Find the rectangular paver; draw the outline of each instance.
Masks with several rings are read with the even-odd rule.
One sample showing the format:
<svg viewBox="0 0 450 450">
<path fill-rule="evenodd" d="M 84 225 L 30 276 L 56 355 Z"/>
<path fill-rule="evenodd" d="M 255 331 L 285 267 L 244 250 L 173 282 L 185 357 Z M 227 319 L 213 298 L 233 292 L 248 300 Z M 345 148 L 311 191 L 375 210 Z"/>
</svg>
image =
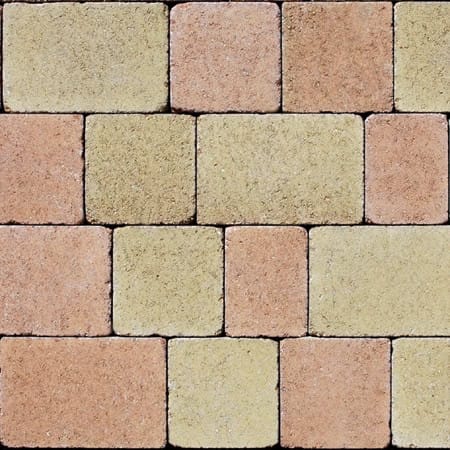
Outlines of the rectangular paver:
<svg viewBox="0 0 450 450">
<path fill-rule="evenodd" d="M 168 17 L 167 8 L 164 4 L 128 3 L 55 3 L 49 3 L 42 5 L 20 4 L 7 4 L 4 9 L 3 48 L 3 92 L 5 109 L 9 111 L 74 112 L 92 111 L 99 112 L 122 111 L 158 111 L 166 106 L 168 94 Z"/>
<path fill-rule="evenodd" d="M 450 277 L 450 226 L 404 227 L 355 227 L 325 227 L 315 228 L 310 231 L 310 332 L 321 335 L 355 336 L 444 335 L 450 333 Z"/>
<path fill-rule="evenodd" d="M 249 339 L 213 338 L 211 339 L 176 339 L 169 342 L 168 368 L 169 378 L 169 443 L 176 446 L 195 448 L 206 447 L 239 447 L 259 448 L 274 445 L 278 438 L 278 401 L 277 386 L 278 380 L 277 343 L 266 339 Z"/>
<path fill-rule="evenodd" d="M 353 115 L 312 114 L 308 115 L 241 115 L 240 114 L 201 116 L 198 120 L 198 222 L 203 223 L 247 224 L 350 223 L 358 223 L 362 218 L 363 135 L 361 118 Z"/>
<path fill-rule="evenodd" d="M 100 339 L 16 338 L 1 339 L 0 349 L 2 394 L 1 399 L 2 414 L 0 418 L 2 444 L 14 447 L 101 447 L 140 448 L 162 447 L 165 443 L 165 400 L 166 376 L 164 339 L 104 338 Z"/>
</svg>

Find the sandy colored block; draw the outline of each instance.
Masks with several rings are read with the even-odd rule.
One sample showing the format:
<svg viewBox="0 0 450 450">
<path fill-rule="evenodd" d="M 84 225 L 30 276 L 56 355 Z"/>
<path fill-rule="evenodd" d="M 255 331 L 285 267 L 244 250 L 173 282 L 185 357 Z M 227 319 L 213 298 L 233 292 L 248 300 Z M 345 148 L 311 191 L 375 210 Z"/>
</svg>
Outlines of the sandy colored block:
<svg viewBox="0 0 450 450">
<path fill-rule="evenodd" d="M 281 340 L 280 356 L 281 374 L 281 445 L 287 447 L 318 448 L 382 448 L 388 445 L 390 438 L 389 420 L 390 416 L 390 344 L 388 339 L 348 339 L 303 338 Z"/>
<path fill-rule="evenodd" d="M 283 11 L 283 110 L 294 112 L 345 112 L 390 111 L 392 106 L 392 4 L 388 2 L 352 2 L 304 3 L 284 3 Z"/>
<path fill-rule="evenodd" d="M 275 3 L 218 3 L 189 3 L 177 5 L 171 10 L 170 36 L 171 104 L 175 110 L 215 112 L 238 111 L 272 112 L 278 110 L 280 103 L 280 9 Z"/>
<path fill-rule="evenodd" d="M 1 357 L 2 413 L 0 417 L 2 444 L 14 447 L 90 447 L 105 448 L 162 447 L 165 443 L 165 387 L 165 343 L 163 339 L 102 338 L 98 339 L 78 338 L 5 338 L 0 341 Z"/>
<path fill-rule="evenodd" d="M 195 207 L 195 119 L 189 116 L 163 114 L 165 115 L 89 115 L 86 122 L 86 198 L 87 218 L 92 223 L 123 224 L 180 223 L 189 222 L 194 215 Z"/>
<path fill-rule="evenodd" d="M 113 326 L 116 333 L 126 335 L 148 335 L 157 334 L 170 336 L 181 335 L 193 336 L 214 335 L 221 331 L 223 319 L 223 260 L 222 233 L 220 229 L 211 227 L 129 227 L 116 230 L 114 234 L 114 275 Z"/>
<path fill-rule="evenodd" d="M 354 336 L 445 335 L 450 334 L 450 279 L 448 275 L 450 268 L 450 226 L 403 227 L 361 226 L 357 227 L 327 227 L 315 228 L 310 231 L 310 332 L 319 335 Z"/>
<path fill-rule="evenodd" d="M 299 336 L 306 333 L 307 303 L 307 231 L 300 227 L 232 227 L 226 229 L 225 250 L 226 254 L 225 263 L 225 329 L 229 336 Z"/>
<path fill-rule="evenodd" d="M 198 219 L 200 223 L 251 224 L 345 223 L 356 223 L 362 220 L 363 173 L 363 137 L 361 118 L 351 115 L 292 115 L 221 115 L 201 116 L 198 120 Z"/>
<path fill-rule="evenodd" d="M 208 339 L 176 339 L 169 342 L 168 368 L 169 374 L 169 443 L 176 446 L 196 448 L 207 447 L 223 448 L 244 447 L 256 448 L 276 445 L 278 438 L 278 402 L 277 385 L 278 381 L 277 342 L 264 339 L 247 339 L 212 338 Z"/>
<path fill-rule="evenodd" d="M 81 116 L 69 115 L 30 115 L 0 114 L 0 222 L 7 223 L 47 224 L 52 223 L 76 224 L 83 220 L 83 181 L 82 134 L 83 122 Z"/>
<path fill-rule="evenodd" d="M 9 4 L 4 7 L 3 52 L 3 92 L 5 109 L 9 111 L 76 112 L 158 111 L 166 107 L 168 92 L 168 19 L 167 7 L 160 3 L 150 4 L 140 3 L 48 3 L 43 5 L 19 4 Z"/>
<path fill-rule="evenodd" d="M 0 226 L 0 334 L 16 335 L 21 334 L 48 335 L 105 335 L 110 333 L 110 231 L 100 227 Z"/>
<path fill-rule="evenodd" d="M 442 112 L 450 110 L 450 3 L 442 2 L 409 2 L 399 2 L 395 6 L 395 103 L 398 110 L 418 112 L 423 111 Z"/>
<path fill-rule="evenodd" d="M 369 222 L 391 224 L 429 224 L 446 222 L 448 217 L 448 131 L 447 120 L 444 115 L 430 114 L 382 114 L 370 116 L 366 122 L 366 168 L 365 172 L 366 190 L 366 218 Z"/>
<path fill-rule="evenodd" d="M 450 444 L 449 413 L 450 407 L 449 383 L 450 377 L 450 339 L 425 339 L 403 339 L 395 340 L 393 349 L 392 402 L 392 420 L 393 444 L 399 447 L 438 448 L 448 448 Z"/>
</svg>

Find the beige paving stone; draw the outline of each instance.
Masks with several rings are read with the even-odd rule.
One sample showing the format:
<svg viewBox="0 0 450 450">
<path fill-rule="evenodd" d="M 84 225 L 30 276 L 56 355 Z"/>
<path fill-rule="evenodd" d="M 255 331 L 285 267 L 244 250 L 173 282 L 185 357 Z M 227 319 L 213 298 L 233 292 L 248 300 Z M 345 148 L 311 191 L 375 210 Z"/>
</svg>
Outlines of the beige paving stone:
<svg viewBox="0 0 450 450">
<path fill-rule="evenodd" d="M 278 380 L 277 343 L 266 339 L 247 339 L 212 338 L 208 339 L 177 339 L 169 341 L 168 369 L 169 373 L 169 442 L 176 446 L 197 448 L 201 447 L 236 448 L 245 447 L 255 448 L 275 445 L 278 439 L 278 401 L 277 386 Z"/>
<path fill-rule="evenodd" d="M 11 447 L 112 448 L 143 448 L 164 447 L 166 431 L 165 392 L 166 388 L 165 343 L 163 339 L 102 338 L 98 339 L 75 338 L 3 338 L 0 345 L 1 381 L 2 392 L 1 401 L 2 413 L 0 417 L 2 443 Z"/>
<path fill-rule="evenodd" d="M 92 223 L 127 224 L 170 223 L 186 223 L 193 217 L 195 209 L 195 119 L 189 115 L 88 115 L 86 126 L 86 204 L 88 220 Z"/>
<path fill-rule="evenodd" d="M 450 110 L 450 3 L 444 2 L 415 2 L 410 1 L 396 3 L 394 12 L 395 32 L 395 63 L 395 104 L 398 110 L 418 112 L 425 111 L 444 112 Z"/>
<path fill-rule="evenodd" d="M 450 378 L 450 339 L 435 339 L 425 338 L 423 339 L 400 339 L 394 341 L 393 359 L 392 402 L 392 420 L 393 444 L 399 447 L 436 448 L 448 448 L 450 444 L 449 418 L 450 400 L 449 382 Z"/>
<path fill-rule="evenodd" d="M 48 3 L 43 5 L 9 4 L 4 7 L 3 52 L 3 92 L 5 109 L 9 111 L 75 112 L 158 111 L 166 107 L 168 94 L 168 16 L 167 7 L 160 3 L 149 4 L 139 3 Z"/>
<path fill-rule="evenodd" d="M 310 333 L 321 335 L 354 336 L 443 335 L 450 334 L 450 277 L 450 226 L 403 227 L 361 226 L 357 227 L 321 227 L 310 230 Z"/>
<path fill-rule="evenodd" d="M 223 260 L 222 233 L 220 229 L 211 227 L 132 227 L 119 229 L 114 232 L 114 271 L 113 328 L 118 334 L 129 335 L 146 335 L 157 334 L 170 336 L 181 335 L 190 336 L 215 335 L 221 331 L 223 319 Z"/>
<path fill-rule="evenodd" d="M 332 223 L 356 223 L 362 220 L 362 191 L 363 151 L 362 122 L 359 117 L 352 115 L 312 114 L 304 115 L 242 115 L 233 114 L 202 116 L 198 120 L 198 219 L 200 223 L 246 224 L 251 223 L 265 224 Z"/>
</svg>

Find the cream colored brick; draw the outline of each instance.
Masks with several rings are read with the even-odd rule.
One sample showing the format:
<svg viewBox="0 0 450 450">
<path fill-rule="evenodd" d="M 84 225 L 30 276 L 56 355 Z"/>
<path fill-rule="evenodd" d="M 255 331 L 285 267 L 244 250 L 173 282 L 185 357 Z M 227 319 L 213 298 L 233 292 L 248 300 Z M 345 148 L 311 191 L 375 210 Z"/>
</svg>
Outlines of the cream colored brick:
<svg viewBox="0 0 450 450">
<path fill-rule="evenodd" d="M 359 117 L 352 115 L 313 114 L 309 115 L 234 115 L 201 116 L 198 121 L 198 220 L 202 223 L 258 223 L 262 224 L 279 223 L 356 223 L 362 219 L 362 179 L 363 155 L 362 122 Z"/>
<path fill-rule="evenodd" d="M 113 328 L 118 334 L 129 335 L 183 335 L 192 336 L 213 335 L 219 333 L 222 327 L 223 305 L 222 273 L 223 267 L 222 233 L 220 229 L 209 227 L 126 227 L 114 231 L 113 281 L 114 285 L 113 312 Z"/>
<path fill-rule="evenodd" d="M 450 409 L 450 390 L 449 386 L 450 374 L 450 339 L 401 339 L 394 341 L 392 383 L 392 420 L 393 444 L 400 447 L 439 448 L 450 448 L 450 429 L 449 425 Z"/>
<path fill-rule="evenodd" d="M 176 339 L 169 342 L 168 370 L 169 376 L 169 441 L 172 445 L 195 448 L 204 447 L 232 448 L 247 447 L 253 448 L 274 445 L 278 439 L 278 401 L 277 386 L 278 380 L 277 343 L 266 339 L 247 339 L 214 338 L 210 339 Z"/>
<path fill-rule="evenodd" d="M 351 336 L 445 335 L 450 334 L 450 226 L 406 227 L 360 226 L 356 227 L 320 227 L 310 231 L 310 330 L 313 334 L 324 335 Z"/>
<path fill-rule="evenodd" d="M 168 94 L 168 32 L 167 7 L 162 4 L 110 3 L 59 3 L 41 5 L 21 4 L 8 4 L 4 8 L 3 51 L 4 97 L 5 109 L 15 111 L 74 112 L 92 111 L 99 112 L 124 111 L 158 111 L 166 106 Z"/>
<path fill-rule="evenodd" d="M 86 124 L 86 206 L 88 220 L 93 223 L 125 224 L 184 223 L 193 218 L 195 206 L 195 120 L 192 116 L 168 115 L 96 115 L 88 116 Z"/>
<path fill-rule="evenodd" d="M 439 112 L 450 111 L 450 3 L 442 2 L 416 2 L 400 2 L 395 5 L 395 103 L 398 110 L 418 112 L 423 111 L 432 111 Z"/>
</svg>

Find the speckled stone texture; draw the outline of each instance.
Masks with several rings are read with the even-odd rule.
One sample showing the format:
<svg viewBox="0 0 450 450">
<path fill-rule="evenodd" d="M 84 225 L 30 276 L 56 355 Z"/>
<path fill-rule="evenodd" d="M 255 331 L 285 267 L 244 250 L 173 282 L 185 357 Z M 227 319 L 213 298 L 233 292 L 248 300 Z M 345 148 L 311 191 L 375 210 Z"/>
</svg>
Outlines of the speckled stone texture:
<svg viewBox="0 0 450 450">
<path fill-rule="evenodd" d="M 382 448 L 387 446 L 390 438 L 389 421 L 390 394 L 389 389 L 390 367 L 390 342 L 386 339 L 332 339 L 302 338 L 282 340 L 281 345 L 281 445 L 287 447 L 318 448 Z"/>
<path fill-rule="evenodd" d="M 450 338 L 428 339 L 401 339 L 394 341 L 393 361 L 392 414 L 393 444 L 399 447 L 436 448 L 449 448 L 449 398 L 450 362 Z"/>
<path fill-rule="evenodd" d="M 50 223 L 76 224 L 83 220 L 83 179 L 82 136 L 83 121 L 81 116 L 69 115 L 30 115 L 0 114 L 0 222 L 29 224 Z"/>
<path fill-rule="evenodd" d="M 221 331 L 223 319 L 223 263 L 222 230 L 211 227 L 127 227 L 114 231 L 114 274 L 113 327 L 116 333 L 131 335 L 148 335 L 157 334 L 171 336 L 181 335 L 192 336 L 215 335 Z"/>
<path fill-rule="evenodd" d="M 104 338 L 100 339 L 16 338 L 3 338 L 0 345 L 2 399 L 1 438 L 3 444 L 14 447 L 126 447 L 162 447 L 165 443 L 165 344 L 163 339 L 138 339 Z"/>
<path fill-rule="evenodd" d="M 110 319 L 110 231 L 99 227 L 62 227 L 0 226 L 0 334 L 16 335 L 21 334 L 48 335 L 89 335 L 93 336 L 109 334 L 111 330 Z"/>
<path fill-rule="evenodd" d="M 356 223 L 362 219 L 363 174 L 363 135 L 361 118 L 353 115 L 312 114 L 304 115 L 243 115 L 232 114 L 203 116 L 198 119 L 197 194 L 199 224 L 237 224 Z"/>
<path fill-rule="evenodd" d="M 225 325 L 226 333 L 231 336 L 298 336 L 306 333 L 307 305 L 307 231 L 300 227 L 231 227 L 226 229 L 225 249 L 226 253 L 225 264 Z"/>
<path fill-rule="evenodd" d="M 195 120 L 192 116 L 165 115 L 89 115 L 86 122 L 86 196 L 87 218 L 92 223 L 124 224 L 181 223 L 190 221 L 194 215 L 195 205 Z"/>
<path fill-rule="evenodd" d="M 433 336 L 449 334 L 450 312 L 448 307 L 450 300 L 450 280 L 448 276 L 450 265 L 450 226 L 429 226 L 389 227 L 373 226 L 369 227 L 321 227 L 310 230 L 310 332 L 320 335 L 355 336 L 392 336 L 407 335 Z"/>
<path fill-rule="evenodd" d="M 392 4 L 388 2 L 309 3 L 283 3 L 283 110 L 294 112 L 346 112 L 389 111 L 392 107 Z"/>
<path fill-rule="evenodd" d="M 275 3 L 217 3 L 189 3 L 177 5 L 171 10 L 170 42 L 171 94 L 171 105 L 176 110 L 219 112 L 229 111 L 272 112 L 278 110 L 280 103 L 280 11 Z"/>
<path fill-rule="evenodd" d="M 448 125 L 445 115 L 429 114 L 383 114 L 370 116 L 366 121 L 365 172 L 366 194 L 366 219 L 373 223 L 396 224 L 429 224 L 446 222 L 448 218 Z"/>
<path fill-rule="evenodd" d="M 399 2 L 395 6 L 395 104 L 398 111 L 431 112 L 441 112 L 450 111 L 450 64 L 449 60 L 450 48 L 450 3 L 442 2 Z"/>
<path fill-rule="evenodd" d="M 164 4 L 114 3 L 61 3 L 48 5 L 9 4 L 4 7 L 3 52 L 3 86 L 4 106 L 7 111 L 67 112 L 158 111 L 166 107 L 168 94 L 168 36 L 168 9 Z"/>
<path fill-rule="evenodd" d="M 195 448 L 208 447 L 225 448 L 244 447 L 255 448 L 273 446 L 278 440 L 278 401 L 277 386 L 278 380 L 277 343 L 270 340 L 216 338 L 214 339 L 178 339 L 169 341 L 168 369 L 169 373 L 169 443 L 176 446 Z"/>
</svg>

